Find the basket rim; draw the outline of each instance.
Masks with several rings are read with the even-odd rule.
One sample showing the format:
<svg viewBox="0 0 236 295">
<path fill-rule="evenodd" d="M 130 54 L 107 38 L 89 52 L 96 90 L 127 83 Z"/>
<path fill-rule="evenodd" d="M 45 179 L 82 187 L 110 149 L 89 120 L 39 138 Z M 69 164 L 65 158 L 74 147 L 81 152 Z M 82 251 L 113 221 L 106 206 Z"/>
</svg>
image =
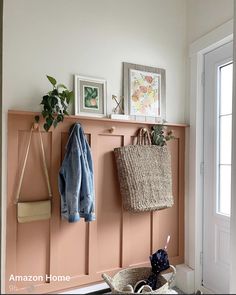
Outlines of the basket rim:
<svg viewBox="0 0 236 295">
<path fill-rule="evenodd" d="M 111 279 L 113 281 L 115 280 L 124 272 L 135 270 L 138 271 L 150 271 L 151 274 L 152 272 L 152 267 L 148 266 L 145 266 L 141 267 L 130 267 L 123 269 L 122 269 L 115 274 Z M 163 276 L 165 274 L 160 273 L 160 277 L 161 276 L 163 281 L 164 281 L 170 285 L 173 281 L 176 275 L 176 270 L 175 266 L 174 266 L 170 264 L 170 267 L 166 270 L 170 270 L 172 271 L 172 275 L 170 279 L 169 280 L 167 279 Z"/>
</svg>

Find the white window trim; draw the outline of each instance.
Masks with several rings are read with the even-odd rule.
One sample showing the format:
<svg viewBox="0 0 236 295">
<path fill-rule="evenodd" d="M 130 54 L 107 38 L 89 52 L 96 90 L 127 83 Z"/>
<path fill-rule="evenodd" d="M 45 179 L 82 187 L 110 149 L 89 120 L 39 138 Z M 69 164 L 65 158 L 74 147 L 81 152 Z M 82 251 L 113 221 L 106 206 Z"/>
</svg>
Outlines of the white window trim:
<svg viewBox="0 0 236 295">
<path fill-rule="evenodd" d="M 235 250 L 236 246 L 236 180 L 235 182 L 236 176 L 236 156 L 235 158 L 236 150 L 236 134 L 235 136 L 236 130 L 236 66 L 234 66 L 233 71 L 234 71 L 233 78 L 233 94 L 232 117 L 232 169 L 231 176 L 232 178 L 231 183 L 232 181 L 231 188 L 231 209 L 230 232 L 230 240 L 231 238 L 230 244 L 231 242 L 230 249 L 231 253 L 230 254 L 231 261 L 230 284 L 230 293 L 235 295 L 236 291 L 236 283 L 235 279 L 236 273 L 236 254 Z M 236 35 L 236 5 L 234 2 L 234 31 Z M 234 38 L 234 61 L 236 65 L 236 38 Z"/>
<path fill-rule="evenodd" d="M 188 200 L 186 210 L 186 236 L 188 238 L 186 247 L 185 260 L 190 267 L 195 270 L 195 290 L 200 289 L 206 293 L 210 293 L 209 291 L 201 287 L 202 276 L 202 267 L 201 263 L 202 255 L 202 237 L 203 233 L 202 229 L 203 205 L 203 176 L 202 172 L 203 154 L 203 84 L 204 78 L 203 74 L 204 70 L 204 54 L 213 50 L 218 47 L 227 43 L 233 40 L 233 20 L 230 20 L 217 28 L 211 32 L 192 43 L 189 48 L 190 70 L 190 119 L 189 142 L 189 152 L 188 191 Z"/>
</svg>

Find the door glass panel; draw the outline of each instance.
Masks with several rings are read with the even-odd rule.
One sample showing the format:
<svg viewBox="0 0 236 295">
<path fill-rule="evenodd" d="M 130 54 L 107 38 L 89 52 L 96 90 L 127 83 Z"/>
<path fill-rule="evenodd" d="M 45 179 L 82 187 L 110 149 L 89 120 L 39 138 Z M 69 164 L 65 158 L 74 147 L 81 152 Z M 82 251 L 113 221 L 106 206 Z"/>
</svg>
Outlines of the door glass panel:
<svg viewBox="0 0 236 295">
<path fill-rule="evenodd" d="M 233 63 L 229 64 L 220 68 L 220 115 L 227 114 L 231 114 L 232 112 L 232 86 L 233 68 Z"/>
<path fill-rule="evenodd" d="M 226 115 L 224 116 L 220 116 L 220 156 L 219 163 L 222 164 L 231 164 L 231 155 L 232 127 L 232 115 Z"/>
<path fill-rule="evenodd" d="M 218 183 L 217 206 L 217 213 L 225 215 L 230 216 L 231 189 L 231 157 L 232 135 L 232 87 L 233 65 L 232 63 L 219 67 L 219 81 L 218 79 L 219 86 L 219 108 L 218 123 L 219 129 L 218 139 L 219 137 L 218 146 Z"/>
</svg>

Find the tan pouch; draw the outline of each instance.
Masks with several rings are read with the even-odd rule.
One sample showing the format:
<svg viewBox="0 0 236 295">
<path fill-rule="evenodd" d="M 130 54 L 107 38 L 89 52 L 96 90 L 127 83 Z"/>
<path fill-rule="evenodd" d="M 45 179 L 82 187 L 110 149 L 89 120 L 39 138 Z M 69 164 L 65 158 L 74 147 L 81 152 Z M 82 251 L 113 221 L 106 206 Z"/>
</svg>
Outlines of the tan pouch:
<svg viewBox="0 0 236 295">
<path fill-rule="evenodd" d="M 50 182 L 47 168 L 45 155 L 42 138 L 41 134 L 38 128 L 34 128 L 32 127 L 27 147 L 22 170 L 20 176 L 19 184 L 16 195 L 17 215 L 17 219 L 19 223 L 23 223 L 35 221 L 42 220 L 50 219 L 51 217 L 52 196 Z M 44 172 L 46 178 L 49 200 L 31 201 L 19 201 L 20 196 L 20 192 L 22 184 L 24 172 L 29 152 L 33 129 L 37 129 L 39 136 L 43 162 Z"/>
<path fill-rule="evenodd" d="M 24 202 L 18 202 L 17 205 L 17 218 L 19 223 L 24 223 L 33 221 L 50 219 L 51 215 L 51 200 L 46 200 L 44 201 Z"/>
</svg>

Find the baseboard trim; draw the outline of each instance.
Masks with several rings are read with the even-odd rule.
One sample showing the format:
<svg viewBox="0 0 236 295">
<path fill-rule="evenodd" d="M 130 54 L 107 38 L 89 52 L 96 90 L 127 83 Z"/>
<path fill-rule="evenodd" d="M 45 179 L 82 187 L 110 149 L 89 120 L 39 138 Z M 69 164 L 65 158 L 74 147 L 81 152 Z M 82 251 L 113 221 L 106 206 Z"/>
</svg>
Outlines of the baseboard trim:
<svg viewBox="0 0 236 295">
<path fill-rule="evenodd" d="M 109 286 L 105 283 L 101 283 L 97 284 L 93 284 L 93 285 L 80 288 L 70 290 L 59 293 L 60 294 L 103 294 L 109 292 L 110 290 Z"/>
<path fill-rule="evenodd" d="M 177 288 L 183 291 L 184 293 L 189 294 L 193 294 L 195 290 L 194 275 L 194 270 L 186 265 L 184 264 L 179 264 L 181 265 L 176 265 L 176 284 Z"/>
</svg>

